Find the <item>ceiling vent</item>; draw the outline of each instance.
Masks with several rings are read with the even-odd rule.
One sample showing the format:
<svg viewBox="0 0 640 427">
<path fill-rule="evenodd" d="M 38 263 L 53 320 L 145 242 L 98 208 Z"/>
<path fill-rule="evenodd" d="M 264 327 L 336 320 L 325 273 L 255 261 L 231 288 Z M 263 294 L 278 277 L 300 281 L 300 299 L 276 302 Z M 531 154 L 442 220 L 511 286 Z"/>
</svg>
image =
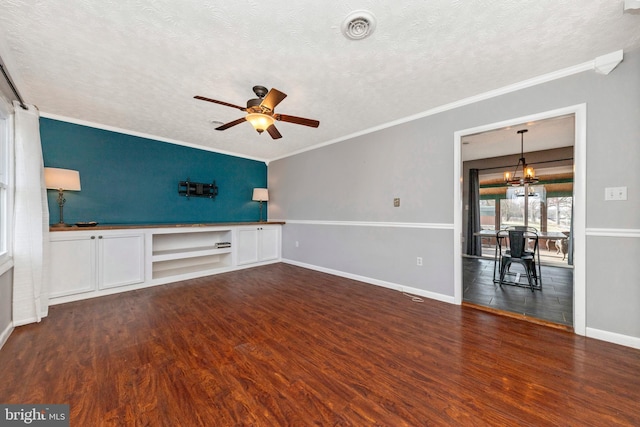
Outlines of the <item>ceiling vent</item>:
<svg viewBox="0 0 640 427">
<path fill-rule="evenodd" d="M 356 40 L 360 40 L 365 38 L 374 32 L 376 25 L 375 17 L 370 12 L 364 11 L 354 11 L 345 18 L 342 25 L 342 32 L 347 39 Z"/>
</svg>

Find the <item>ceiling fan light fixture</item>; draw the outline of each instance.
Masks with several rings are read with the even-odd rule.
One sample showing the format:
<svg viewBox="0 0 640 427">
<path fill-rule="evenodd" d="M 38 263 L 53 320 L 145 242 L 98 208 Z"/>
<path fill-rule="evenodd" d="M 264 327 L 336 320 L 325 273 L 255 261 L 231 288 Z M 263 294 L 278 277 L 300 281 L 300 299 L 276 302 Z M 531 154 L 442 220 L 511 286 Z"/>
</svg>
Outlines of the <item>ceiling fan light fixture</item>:
<svg viewBox="0 0 640 427">
<path fill-rule="evenodd" d="M 275 121 L 273 117 L 269 115 L 261 113 L 250 113 L 246 115 L 246 120 L 250 122 L 254 128 L 258 133 L 261 133 L 274 124 Z"/>
<path fill-rule="evenodd" d="M 245 112 L 244 116 L 230 122 L 222 124 L 216 127 L 215 130 L 222 131 L 249 121 L 256 131 L 260 134 L 266 130 L 272 139 L 279 139 L 283 137 L 275 126 L 275 120 L 306 126 L 317 128 L 319 125 L 319 121 L 300 117 L 281 114 L 275 114 L 275 107 L 288 96 L 286 94 L 274 88 L 268 90 L 263 86 L 254 86 L 253 90 L 257 97 L 247 101 L 246 107 L 241 106 L 197 95 L 193 97 L 203 101 L 210 102 L 239 110 Z"/>
</svg>

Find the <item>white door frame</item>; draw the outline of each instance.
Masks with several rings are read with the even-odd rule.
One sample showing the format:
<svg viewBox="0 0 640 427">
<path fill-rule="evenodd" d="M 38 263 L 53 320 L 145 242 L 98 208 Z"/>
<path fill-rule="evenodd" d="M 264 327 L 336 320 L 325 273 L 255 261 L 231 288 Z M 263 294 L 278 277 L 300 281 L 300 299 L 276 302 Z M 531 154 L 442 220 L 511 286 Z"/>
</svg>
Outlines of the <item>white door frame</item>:
<svg viewBox="0 0 640 427">
<path fill-rule="evenodd" d="M 454 132 L 454 181 L 453 185 L 454 197 L 454 300 L 455 304 L 462 304 L 463 289 L 462 270 L 462 228 L 463 208 L 464 204 L 462 200 L 463 189 L 462 164 L 462 140 L 464 136 L 520 124 L 573 114 L 575 118 L 573 205 L 573 258 L 574 264 L 573 327 L 576 334 L 581 335 L 586 335 L 586 120 L 586 104 L 578 104 L 571 106 L 467 129 Z"/>
</svg>

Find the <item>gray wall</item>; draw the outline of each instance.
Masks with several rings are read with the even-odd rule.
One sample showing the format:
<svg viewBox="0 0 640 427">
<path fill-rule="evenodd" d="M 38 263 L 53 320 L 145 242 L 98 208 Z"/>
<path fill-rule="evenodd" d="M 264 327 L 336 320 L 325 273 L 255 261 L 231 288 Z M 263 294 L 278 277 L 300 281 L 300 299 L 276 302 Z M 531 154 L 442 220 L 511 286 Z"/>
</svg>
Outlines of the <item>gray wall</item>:
<svg viewBox="0 0 640 427">
<path fill-rule="evenodd" d="M 454 296 L 453 237 L 454 207 L 453 197 L 454 132 L 583 103 L 587 103 L 587 197 L 586 204 L 587 236 L 587 327 L 640 338 L 640 291 L 637 262 L 640 230 L 640 169 L 637 165 L 640 159 L 640 51 L 625 52 L 624 61 L 610 74 L 605 76 L 588 71 L 455 109 L 342 142 L 272 162 L 268 170 L 271 195 L 269 218 L 290 221 L 283 230 L 283 257 L 289 260 L 418 289 L 450 297 Z M 604 202 L 604 187 L 627 186 L 629 199 L 622 202 Z M 631 230 L 630 236 L 603 237 L 590 233 L 590 229 Z M 389 227 L 368 227 L 365 223 L 371 221 L 389 223 Z M 416 266 L 416 256 L 424 256 L 425 266 Z M 401 197 L 401 207 L 393 208 L 393 197 Z M 399 227 L 397 223 L 414 223 L 415 227 Z M 609 258 L 605 254 L 616 254 L 614 264 Z M 346 221 L 340 225 L 331 225 L 329 221 Z M 618 251 L 620 247 L 628 248 L 628 252 Z M 621 272 L 608 276 L 614 269 Z"/>
</svg>

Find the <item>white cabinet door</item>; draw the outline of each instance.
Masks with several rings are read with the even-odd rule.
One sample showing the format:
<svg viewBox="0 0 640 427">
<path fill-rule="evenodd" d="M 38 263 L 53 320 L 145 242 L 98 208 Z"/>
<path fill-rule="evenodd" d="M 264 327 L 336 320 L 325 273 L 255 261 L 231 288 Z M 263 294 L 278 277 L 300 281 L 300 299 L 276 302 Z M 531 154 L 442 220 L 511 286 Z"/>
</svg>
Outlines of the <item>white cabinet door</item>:
<svg viewBox="0 0 640 427">
<path fill-rule="evenodd" d="M 238 228 L 237 233 L 237 264 L 240 265 L 258 262 L 259 258 L 258 247 L 258 227 L 248 227 L 246 228 Z"/>
<path fill-rule="evenodd" d="M 83 234 L 56 232 L 50 243 L 50 249 L 51 269 L 49 294 L 50 298 L 58 297 L 92 291 L 96 289 L 96 251 L 95 236 Z"/>
<path fill-rule="evenodd" d="M 278 259 L 280 258 L 280 232 L 281 230 L 279 226 L 260 226 L 241 228 L 237 229 L 237 265 L 248 264 Z"/>
<path fill-rule="evenodd" d="M 140 234 L 134 235 L 115 235 L 103 234 L 98 236 L 99 282 L 99 289 L 104 289 L 133 284 L 144 282 L 144 235 Z"/>
<path fill-rule="evenodd" d="M 278 259 L 280 256 L 280 227 L 274 226 L 273 227 L 265 226 L 259 230 L 260 237 L 259 242 L 260 247 L 259 260 L 264 261 Z"/>
</svg>

